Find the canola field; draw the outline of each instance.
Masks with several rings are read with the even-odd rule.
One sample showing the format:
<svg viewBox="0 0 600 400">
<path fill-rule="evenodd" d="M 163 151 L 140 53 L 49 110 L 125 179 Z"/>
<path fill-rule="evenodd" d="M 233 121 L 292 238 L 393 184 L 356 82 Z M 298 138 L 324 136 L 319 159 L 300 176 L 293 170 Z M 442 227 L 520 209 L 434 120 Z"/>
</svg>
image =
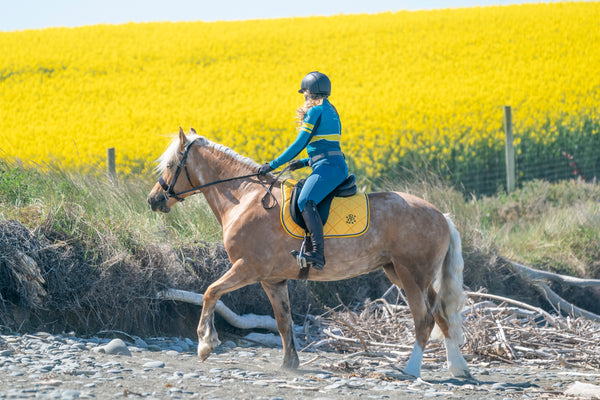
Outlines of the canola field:
<svg viewBox="0 0 600 400">
<path fill-rule="evenodd" d="M 199 133 L 261 163 L 278 155 L 296 137 L 295 110 L 304 100 L 297 92 L 303 75 L 316 69 L 327 74 L 333 82 L 331 100 L 341 114 L 343 133 L 342 146 L 353 172 L 374 180 L 405 167 L 435 166 L 449 176 L 460 178 L 504 165 L 503 105 L 512 106 L 519 177 L 526 179 L 536 170 L 527 168 L 542 159 L 558 159 L 563 150 L 577 159 L 589 174 L 600 169 L 600 2 L 569 2 L 426 11 L 224 22 L 160 23 L 109 25 L 0 32 L 0 158 L 43 166 L 55 163 L 84 170 L 102 168 L 107 147 L 116 147 L 118 174 L 139 174 L 151 171 L 173 132 L 194 127 Z"/>
</svg>

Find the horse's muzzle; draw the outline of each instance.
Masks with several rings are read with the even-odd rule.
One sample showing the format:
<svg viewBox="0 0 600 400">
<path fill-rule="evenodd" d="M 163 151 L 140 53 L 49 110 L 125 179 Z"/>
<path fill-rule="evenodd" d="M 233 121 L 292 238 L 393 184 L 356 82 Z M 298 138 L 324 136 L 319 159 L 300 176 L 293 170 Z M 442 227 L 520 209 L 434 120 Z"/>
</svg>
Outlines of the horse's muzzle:
<svg viewBox="0 0 600 400">
<path fill-rule="evenodd" d="M 153 192 L 149 194 L 147 200 L 153 212 L 154 211 L 159 211 L 165 213 L 170 212 L 171 208 L 167 204 L 168 198 L 162 193 L 157 193 Z"/>
</svg>

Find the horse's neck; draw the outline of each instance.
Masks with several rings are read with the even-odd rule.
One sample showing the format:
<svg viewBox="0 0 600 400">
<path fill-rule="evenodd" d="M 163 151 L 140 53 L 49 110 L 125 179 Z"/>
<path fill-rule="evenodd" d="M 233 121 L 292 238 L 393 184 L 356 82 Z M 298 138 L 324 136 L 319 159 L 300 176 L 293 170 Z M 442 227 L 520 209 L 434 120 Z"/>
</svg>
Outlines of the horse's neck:
<svg viewBox="0 0 600 400">
<path fill-rule="evenodd" d="M 243 203 L 242 197 L 249 195 L 260 187 L 249 183 L 248 179 L 238 179 L 230 181 L 219 183 L 209 186 L 202 190 L 209 205 L 221 225 L 225 226 L 232 213 L 236 212 L 234 209 Z M 237 160 L 218 154 L 216 150 L 212 150 L 202 149 L 205 153 L 200 156 L 201 161 L 197 173 L 201 185 L 251 174 L 257 172 L 252 170 L 250 166 L 244 164 Z"/>
</svg>

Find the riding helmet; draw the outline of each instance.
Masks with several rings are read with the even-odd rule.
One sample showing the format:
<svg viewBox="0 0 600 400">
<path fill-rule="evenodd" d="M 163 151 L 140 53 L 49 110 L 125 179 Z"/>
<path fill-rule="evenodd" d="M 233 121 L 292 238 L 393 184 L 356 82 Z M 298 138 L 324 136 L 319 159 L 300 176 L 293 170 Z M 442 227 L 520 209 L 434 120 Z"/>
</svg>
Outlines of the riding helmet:
<svg viewBox="0 0 600 400">
<path fill-rule="evenodd" d="M 331 92 L 331 83 L 329 78 L 324 74 L 317 71 L 314 71 L 307 74 L 302 80 L 301 84 L 301 88 L 298 92 L 303 94 L 306 89 L 313 95 L 324 95 L 329 96 Z"/>
</svg>

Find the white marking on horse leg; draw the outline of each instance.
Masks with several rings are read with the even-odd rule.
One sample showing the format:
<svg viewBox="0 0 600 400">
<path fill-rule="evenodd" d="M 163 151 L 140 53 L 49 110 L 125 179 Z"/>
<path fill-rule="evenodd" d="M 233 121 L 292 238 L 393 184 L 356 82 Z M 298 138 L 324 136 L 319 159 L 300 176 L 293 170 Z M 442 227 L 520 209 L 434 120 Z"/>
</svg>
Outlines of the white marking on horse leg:
<svg viewBox="0 0 600 400">
<path fill-rule="evenodd" d="M 210 352 L 220 344 L 217 333 L 214 326 L 214 313 L 215 307 L 220 297 L 225 294 L 254 282 L 248 279 L 247 269 L 245 268 L 243 259 L 238 259 L 228 271 L 220 278 L 209 286 L 205 292 L 203 298 L 203 303 L 201 316 L 197 331 L 199 340 L 198 354 L 203 362 L 210 354 Z"/>
<path fill-rule="evenodd" d="M 458 344 L 456 340 L 445 338 L 445 342 L 447 357 L 448 368 L 451 373 L 454 377 L 471 378 L 471 375 L 467 364 L 461 352 Z"/>
<path fill-rule="evenodd" d="M 423 351 L 416 341 L 413 350 L 411 354 L 408 362 L 404 370 L 405 373 L 416 377 L 420 377 L 421 367 L 423 355 Z"/>
<path fill-rule="evenodd" d="M 211 316 L 209 321 L 204 325 L 203 334 L 197 338 L 199 339 L 198 346 L 198 355 L 203 362 L 217 346 L 221 343 L 219 339 L 215 327 L 214 329 L 213 317 Z"/>
</svg>

